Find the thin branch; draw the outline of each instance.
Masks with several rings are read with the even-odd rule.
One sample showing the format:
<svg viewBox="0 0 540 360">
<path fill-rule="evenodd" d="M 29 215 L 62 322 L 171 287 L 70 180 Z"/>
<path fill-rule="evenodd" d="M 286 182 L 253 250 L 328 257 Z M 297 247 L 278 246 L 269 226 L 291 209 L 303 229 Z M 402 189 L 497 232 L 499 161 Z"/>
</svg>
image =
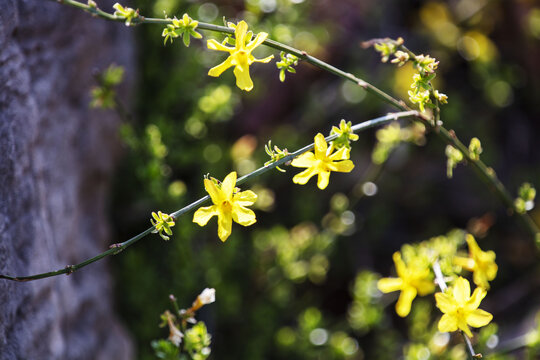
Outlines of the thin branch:
<svg viewBox="0 0 540 360">
<path fill-rule="evenodd" d="M 444 293 L 447 288 L 446 282 L 442 273 L 439 262 L 436 260 L 432 266 L 435 276 L 435 280 L 440 289 Z M 463 338 L 467 348 L 468 352 L 469 358 L 474 360 L 482 358 L 482 355 L 475 352 L 471 342 L 467 335 L 463 331 L 459 330 Z"/>
<path fill-rule="evenodd" d="M 447 144 L 458 149 L 484 182 L 492 187 L 502 202 L 510 211 L 511 215 L 515 214 L 520 218 L 527 229 L 536 240 L 536 245 L 540 248 L 540 230 L 528 213 L 520 213 L 515 206 L 513 198 L 511 194 L 497 177 L 494 171 L 478 159 L 471 157 L 468 149 L 456 136 L 453 130 L 448 130 L 431 117 L 418 112 L 414 117 L 432 131 Z M 306 52 L 267 38 L 263 43 L 272 48 L 289 53 L 311 64 L 337 76 L 352 82 L 363 88 L 369 93 L 377 97 L 401 111 L 409 111 L 413 110 L 402 101 L 395 98 L 366 81 L 339 69 L 310 55 Z M 98 17 L 113 21 L 124 22 L 125 19 L 106 12 L 98 8 L 72 0 L 55 0 L 61 3 L 82 9 Z M 132 24 L 157 24 L 166 25 L 172 23 L 171 19 L 147 18 L 140 15 L 132 19 Z M 197 29 L 207 30 L 221 33 L 234 34 L 234 29 L 207 23 L 199 22 Z M 404 46 L 399 47 L 413 57 L 417 56 Z"/>
<path fill-rule="evenodd" d="M 0 275 L 0 279 L 12 280 L 13 281 L 23 282 L 35 280 L 66 274 L 68 275 L 82 268 L 108 256 L 117 254 L 144 237 L 150 234 L 155 228 L 152 226 L 134 237 L 124 242 L 111 245 L 108 250 L 78 264 L 74 265 L 69 265 L 62 269 L 54 271 L 27 276 L 14 276 Z M 277 161 L 262 167 L 244 176 L 238 178 L 237 183 L 239 185 L 253 178 L 291 161 L 296 157 L 312 149 L 315 144 L 312 143 L 288 155 Z M 394 121 L 398 119 L 419 115 L 417 111 L 408 111 L 406 112 L 392 113 L 354 125 L 350 128 L 354 132 L 359 132 Z M 200 206 L 210 199 L 208 195 L 174 212 L 170 216 L 176 219 L 191 210 Z M 334 140 L 339 135 L 336 134 L 325 137 L 327 142 Z"/>
</svg>

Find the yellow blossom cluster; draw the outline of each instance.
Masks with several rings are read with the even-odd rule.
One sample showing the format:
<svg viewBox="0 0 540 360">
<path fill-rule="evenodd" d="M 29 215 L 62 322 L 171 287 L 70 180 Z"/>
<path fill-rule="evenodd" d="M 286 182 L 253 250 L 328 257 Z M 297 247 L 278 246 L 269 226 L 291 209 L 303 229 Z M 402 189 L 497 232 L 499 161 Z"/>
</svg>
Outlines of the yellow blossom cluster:
<svg viewBox="0 0 540 360">
<path fill-rule="evenodd" d="M 443 314 L 438 324 L 439 332 L 451 332 L 460 330 L 472 338 L 472 333 L 469 327 L 481 327 L 486 325 L 494 318 L 491 314 L 478 308 L 482 299 L 486 296 L 490 281 L 494 279 L 497 273 L 497 266 L 495 262 L 495 253 L 491 251 L 482 251 L 471 234 L 466 234 L 465 239 L 469 249 L 469 257 L 458 256 L 455 235 L 449 235 L 448 237 L 440 236 L 414 246 L 405 244 L 401 252 L 395 252 L 393 256 L 397 277 L 380 279 L 378 283 L 379 290 L 384 293 L 400 291 L 400 295 L 395 308 L 398 315 L 405 318 L 410 312 L 412 302 L 417 295 L 426 295 L 435 292 L 435 284 L 439 285 L 442 291 L 435 294 L 436 304 Z M 473 280 L 477 287 L 471 295 L 471 291 L 469 281 L 458 275 L 462 268 L 473 273 Z M 446 281 L 452 282 L 451 288 L 446 288 Z M 444 274 L 440 271 L 444 268 Z"/>
</svg>

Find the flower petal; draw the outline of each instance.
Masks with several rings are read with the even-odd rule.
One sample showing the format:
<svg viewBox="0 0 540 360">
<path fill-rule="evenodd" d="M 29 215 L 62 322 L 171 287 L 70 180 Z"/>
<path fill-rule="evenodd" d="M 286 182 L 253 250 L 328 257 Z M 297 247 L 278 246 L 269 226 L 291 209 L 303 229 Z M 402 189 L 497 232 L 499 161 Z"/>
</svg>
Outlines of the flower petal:
<svg viewBox="0 0 540 360">
<path fill-rule="evenodd" d="M 327 163 L 327 168 L 332 171 L 339 172 L 351 172 L 354 167 L 354 163 L 350 160 L 345 160 L 343 161 Z"/>
<path fill-rule="evenodd" d="M 453 291 L 453 295 L 458 304 L 463 306 L 470 298 L 470 285 L 468 281 L 462 277 L 459 277 L 456 281 L 454 285 Z"/>
<path fill-rule="evenodd" d="M 463 317 L 461 316 L 457 318 L 458 326 L 458 328 L 467 334 L 467 336 L 471 337 L 472 339 L 473 335 L 468 325 L 467 324 L 466 319 Z"/>
<path fill-rule="evenodd" d="M 319 170 L 318 175 L 317 185 L 319 189 L 323 190 L 328 186 L 329 182 L 330 172 L 328 171 L 320 171 Z"/>
<path fill-rule="evenodd" d="M 194 222 L 201 226 L 205 226 L 208 222 L 213 216 L 218 214 L 217 209 L 217 208 L 214 204 L 213 206 L 203 207 L 199 208 L 194 214 L 193 218 L 193 222 Z"/>
<path fill-rule="evenodd" d="M 445 314 L 454 312 L 457 308 L 457 307 L 453 298 L 447 294 L 443 293 L 436 293 L 435 296 L 436 302 L 436 306 Z"/>
<path fill-rule="evenodd" d="M 474 327 L 481 327 L 486 325 L 492 320 L 493 316 L 493 315 L 488 312 L 485 311 L 480 309 L 476 309 L 468 314 L 466 320 L 468 324 Z"/>
<path fill-rule="evenodd" d="M 332 154 L 328 157 L 329 159 L 334 161 L 341 160 L 348 160 L 350 157 L 350 150 L 344 147 L 342 147 L 337 151 Z"/>
<path fill-rule="evenodd" d="M 237 49 L 244 49 L 245 47 L 246 35 L 248 28 L 248 26 L 246 22 L 242 20 L 237 25 L 235 30 L 236 48 Z"/>
<path fill-rule="evenodd" d="M 457 318 L 448 314 L 444 314 L 441 318 L 438 324 L 438 330 L 441 332 L 452 332 L 457 330 L 458 329 L 457 322 Z"/>
<path fill-rule="evenodd" d="M 467 257 L 463 257 L 456 256 L 453 260 L 454 264 L 455 264 L 469 271 L 474 271 L 475 267 L 475 263 L 474 259 Z"/>
<path fill-rule="evenodd" d="M 402 260 L 400 252 L 395 252 L 393 255 L 393 259 L 395 266 L 397 274 L 400 278 L 402 278 L 406 276 L 407 270 L 406 266 L 403 260 Z"/>
<path fill-rule="evenodd" d="M 490 288 L 488 280 L 486 274 L 483 269 L 476 269 L 473 274 L 473 280 L 476 285 L 483 288 L 487 290 Z"/>
<path fill-rule="evenodd" d="M 208 49 L 219 51 L 223 51 L 230 52 L 234 50 L 234 48 L 230 48 L 220 43 L 214 39 L 211 39 L 207 41 L 207 45 Z"/>
<path fill-rule="evenodd" d="M 424 296 L 433 293 L 435 289 L 435 285 L 432 280 L 425 279 L 423 280 L 418 280 L 415 284 L 415 286 L 419 294 L 419 295 Z"/>
<path fill-rule="evenodd" d="M 315 161 L 316 161 L 315 156 L 312 152 L 307 152 L 300 155 L 292 160 L 291 165 L 295 167 L 311 167 Z"/>
<path fill-rule="evenodd" d="M 245 226 L 249 226 L 255 223 L 256 222 L 256 218 L 255 213 L 251 210 L 237 204 L 235 204 L 232 211 L 232 216 L 233 220 L 241 225 Z"/>
<path fill-rule="evenodd" d="M 213 203 L 217 205 L 222 203 L 225 199 L 223 195 L 223 193 L 221 189 L 219 189 L 213 181 L 209 179 L 204 179 L 204 185 L 206 190 L 210 196 L 211 198 Z"/>
<path fill-rule="evenodd" d="M 498 270 L 498 266 L 494 263 L 490 263 L 492 264 L 487 265 L 487 269 L 485 270 L 486 276 L 489 281 L 493 280 L 496 276 Z"/>
<path fill-rule="evenodd" d="M 392 292 L 400 290 L 403 284 L 403 280 L 400 278 L 382 278 L 378 281 L 377 286 L 378 288 L 381 292 L 386 293 Z"/>
<path fill-rule="evenodd" d="M 248 44 L 246 46 L 246 50 L 248 50 L 250 52 L 254 49 L 260 45 L 265 41 L 268 36 L 268 33 L 264 32 L 260 32 L 262 33 L 257 34 L 256 38 Z"/>
<path fill-rule="evenodd" d="M 479 287 L 477 287 L 474 291 L 471 297 L 464 307 L 466 311 L 472 311 L 478 308 L 483 298 L 486 296 L 487 292 L 483 289 Z"/>
<path fill-rule="evenodd" d="M 467 234 L 466 237 L 466 241 L 468 245 L 470 254 L 474 256 L 475 258 L 476 254 L 483 252 L 482 251 L 478 245 L 475 239 L 471 234 Z"/>
<path fill-rule="evenodd" d="M 232 65 L 233 58 L 229 56 L 225 61 L 218 65 L 210 69 L 208 73 L 209 76 L 217 77 L 221 75 L 224 71 L 231 67 Z"/>
<path fill-rule="evenodd" d="M 315 157 L 320 160 L 326 158 L 326 153 L 328 146 L 328 145 L 323 134 L 319 133 L 315 136 L 314 141 L 314 147 Z"/>
<path fill-rule="evenodd" d="M 254 204 L 258 197 L 254 192 L 250 190 L 245 190 L 247 191 L 238 192 L 238 193 L 234 195 L 233 199 L 235 203 L 241 206 L 248 206 Z"/>
<path fill-rule="evenodd" d="M 317 174 L 318 172 L 316 168 L 312 167 L 309 168 L 296 175 L 292 179 L 294 183 L 303 185 L 307 183 L 311 177 Z"/>
<path fill-rule="evenodd" d="M 271 55 L 267 57 L 262 59 L 257 59 L 252 56 L 249 58 L 249 62 L 251 63 L 255 62 L 266 63 L 270 62 L 274 57 L 274 55 Z"/>
<path fill-rule="evenodd" d="M 218 214 L 218 235 L 221 240 L 221 241 L 225 242 L 230 235 L 232 231 L 232 217 L 230 213 L 224 213 L 222 212 Z"/>
<path fill-rule="evenodd" d="M 410 286 L 406 286 L 408 287 L 403 288 L 400 294 L 400 296 L 396 305 L 396 310 L 397 314 L 401 317 L 406 317 L 410 312 L 411 307 L 413 299 L 416 297 L 417 293 L 416 289 Z"/>
<path fill-rule="evenodd" d="M 233 192 L 236 184 L 237 176 L 237 172 L 233 171 L 226 176 L 221 185 L 221 190 L 225 199 L 230 200 L 232 200 L 233 196 Z"/>
<path fill-rule="evenodd" d="M 236 78 L 236 85 L 242 90 L 247 91 L 251 91 L 253 88 L 253 83 L 249 73 L 249 65 L 245 64 L 237 64 L 234 69 L 234 74 Z"/>
</svg>

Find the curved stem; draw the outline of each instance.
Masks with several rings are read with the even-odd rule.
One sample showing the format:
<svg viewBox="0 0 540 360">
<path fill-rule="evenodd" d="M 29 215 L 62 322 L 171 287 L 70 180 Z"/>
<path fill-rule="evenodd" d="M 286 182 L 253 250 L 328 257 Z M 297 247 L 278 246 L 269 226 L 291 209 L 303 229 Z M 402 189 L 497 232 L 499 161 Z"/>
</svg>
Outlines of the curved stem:
<svg viewBox="0 0 540 360">
<path fill-rule="evenodd" d="M 458 139 L 452 130 L 447 130 L 431 117 L 418 112 L 414 117 L 432 131 L 447 144 L 457 148 L 471 164 L 482 180 L 494 190 L 505 206 L 509 209 L 511 214 L 517 214 L 527 229 L 535 238 L 537 246 L 540 247 L 540 230 L 537 225 L 527 213 L 520 213 L 515 206 L 511 193 L 506 189 L 493 170 L 489 168 L 480 160 L 476 160 L 471 157 L 467 147 Z M 273 40 L 265 39 L 264 44 L 275 49 L 289 53 L 309 63 L 344 79 L 355 83 L 363 88 L 369 93 L 377 97 L 401 111 L 411 111 L 413 110 L 402 101 L 395 98 L 366 81 L 339 69 L 310 55 L 305 52 Z M 125 19 L 106 12 L 98 8 L 72 0 L 55 0 L 61 3 L 79 8 L 99 17 L 114 21 L 124 22 Z M 171 23 L 170 19 L 148 18 L 139 15 L 132 20 L 132 24 L 157 24 L 166 25 Z M 197 28 L 221 33 L 234 34 L 234 29 L 207 23 L 199 22 Z M 407 52 L 413 58 L 417 56 L 404 46 L 400 44 L 400 49 Z"/>
<path fill-rule="evenodd" d="M 68 275 L 82 268 L 110 255 L 115 255 L 136 242 L 154 231 L 155 227 L 150 227 L 141 233 L 124 242 L 111 245 L 108 250 L 99 254 L 76 265 L 69 265 L 64 268 L 59 270 L 27 276 L 14 276 L 0 275 L 0 279 L 22 282 L 41 279 L 66 274 Z M 237 179 L 237 186 L 251 179 L 271 170 L 292 160 L 303 153 L 312 149 L 315 144 L 312 143 L 286 156 L 279 160 L 264 166 L 244 176 Z M 391 113 L 387 115 L 366 121 L 355 125 L 350 128 L 354 132 L 359 132 L 394 121 L 400 118 L 410 117 L 419 115 L 417 111 L 406 111 L 408 112 Z M 170 216 L 176 219 L 191 210 L 201 205 L 210 199 L 208 195 L 170 214 Z M 331 135 L 325 138 L 327 142 L 335 139 L 338 135 Z"/>
<path fill-rule="evenodd" d="M 0 279 L 3 279 L 21 282 L 31 281 L 60 275 L 64 274 L 68 275 L 86 266 L 110 255 L 115 255 L 147 235 L 151 233 L 154 229 L 154 227 L 152 227 L 124 242 L 111 245 L 109 250 L 75 265 L 68 265 L 64 268 L 59 270 L 27 276 L 14 276 L 0 275 Z"/>
</svg>

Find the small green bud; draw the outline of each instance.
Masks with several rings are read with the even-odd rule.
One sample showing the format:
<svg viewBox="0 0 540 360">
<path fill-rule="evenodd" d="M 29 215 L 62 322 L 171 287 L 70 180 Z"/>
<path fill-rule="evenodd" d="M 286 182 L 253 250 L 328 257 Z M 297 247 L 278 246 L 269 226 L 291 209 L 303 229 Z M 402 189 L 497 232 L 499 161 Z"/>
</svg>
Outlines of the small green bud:
<svg viewBox="0 0 540 360">
<path fill-rule="evenodd" d="M 417 104 L 421 112 L 425 112 L 425 107 L 429 105 L 430 103 L 430 92 L 429 90 L 421 91 L 413 91 L 409 90 L 408 93 L 410 101 Z"/>
<path fill-rule="evenodd" d="M 436 99 L 438 100 L 440 104 L 446 104 L 448 103 L 447 98 L 448 100 L 448 96 L 443 93 L 441 93 L 437 90 L 434 90 L 433 94 Z"/>
<path fill-rule="evenodd" d="M 172 44 L 174 38 L 181 36 L 184 44 L 184 45 L 189 48 L 191 36 L 198 39 L 202 38 L 201 34 L 195 31 L 199 23 L 191 18 L 186 12 L 180 20 L 175 17 L 172 19 L 166 17 L 166 19 L 171 21 L 171 24 L 167 24 L 162 33 L 162 35 L 165 39 L 164 40 L 164 46 L 169 39 Z"/>
<path fill-rule="evenodd" d="M 526 213 L 527 209 L 526 208 L 526 203 L 523 199 L 519 198 L 514 199 L 514 203 L 515 209 L 517 213 L 522 214 Z"/>
<path fill-rule="evenodd" d="M 417 55 L 414 64 L 416 68 L 422 75 L 429 74 L 433 74 L 438 67 L 439 62 L 435 60 L 437 59 L 432 58 L 428 55 Z"/>
<path fill-rule="evenodd" d="M 296 73 L 296 71 L 293 66 L 297 66 L 299 58 L 291 54 L 288 54 L 282 51 L 280 54 L 281 61 L 277 62 L 276 65 L 279 70 L 280 70 L 279 77 L 280 81 L 283 82 L 285 81 L 285 71 L 292 73 Z"/>
<path fill-rule="evenodd" d="M 345 147 L 350 150 L 350 141 L 357 141 L 360 137 L 352 132 L 352 122 L 346 122 L 343 118 L 340 122 L 339 127 L 333 126 L 331 130 L 330 135 L 334 135 L 335 134 L 339 136 L 331 142 L 333 143 L 336 149 L 341 149 L 339 148 Z"/>
<path fill-rule="evenodd" d="M 378 43 L 374 45 L 375 50 L 379 52 L 381 55 L 381 62 L 386 63 L 389 59 L 395 52 L 396 51 L 396 47 L 394 44 L 387 42 L 383 43 Z"/>
<path fill-rule="evenodd" d="M 445 153 L 447 157 L 447 176 L 448 178 L 452 178 L 453 174 L 453 170 L 459 163 L 463 161 L 463 154 L 457 149 L 450 145 L 447 145 L 446 150 L 445 148 Z"/>
<path fill-rule="evenodd" d="M 472 160 L 478 160 L 480 159 L 480 155 L 483 151 L 480 140 L 475 137 L 471 139 L 469 146 L 469 155 Z"/>
<path fill-rule="evenodd" d="M 265 167 L 289 155 L 289 153 L 287 149 L 283 149 L 283 150 L 276 146 L 272 147 L 271 141 L 270 139 L 267 145 L 265 145 L 265 151 L 271 158 L 272 159 L 264 163 Z M 281 172 L 286 172 L 286 171 L 278 166 L 277 165 L 276 169 Z"/>
<path fill-rule="evenodd" d="M 410 58 L 408 53 L 407 53 L 403 51 L 399 50 L 394 53 L 395 58 L 391 61 L 391 63 L 395 63 L 400 67 L 404 65 L 409 59 Z"/>
<path fill-rule="evenodd" d="M 169 237 L 163 234 L 164 231 L 168 235 L 172 235 L 171 227 L 175 226 L 174 218 L 168 214 L 158 211 L 158 213 L 152 212 L 152 217 L 151 222 L 154 227 L 154 230 L 152 230 L 152 233 L 158 233 L 165 240 L 169 240 Z"/>
<path fill-rule="evenodd" d="M 389 38 L 377 40 L 373 45 L 376 51 L 380 53 L 382 62 L 385 63 L 389 60 L 390 57 L 396 53 L 399 46 L 403 44 L 404 40 L 401 37 L 396 40 L 390 39 Z M 369 45 L 373 42 L 368 42 Z"/>
<path fill-rule="evenodd" d="M 534 200 L 536 196 L 536 191 L 534 187 L 529 183 L 523 183 L 518 191 L 518 198 L 516 198 L 514 202 L 515 208 L 518 213 L 525 213 L 530 210 L 534 208 Z"/>
<path fill-rule="evenodd" d="M 534 201 L 536 195 L 536 191 L 534 187 L 529 183 L 523 183 L 520 188 L 519 191 L 519 197 L 526 201 Z"/>
<path fill-rule="evenodd" d="M 132 23 L 133 19 L 135 19 L 139 17 L 139 15 L 138 10 L 135 10 L 131 8 L 127 7 L 124 8 L 121 4 L 117 3 L 113 4 L 113 8 L 117 11 L 114 12 L 114 16 L 125 19 L 125 25 L 129 27 Z"/>
</svg>

